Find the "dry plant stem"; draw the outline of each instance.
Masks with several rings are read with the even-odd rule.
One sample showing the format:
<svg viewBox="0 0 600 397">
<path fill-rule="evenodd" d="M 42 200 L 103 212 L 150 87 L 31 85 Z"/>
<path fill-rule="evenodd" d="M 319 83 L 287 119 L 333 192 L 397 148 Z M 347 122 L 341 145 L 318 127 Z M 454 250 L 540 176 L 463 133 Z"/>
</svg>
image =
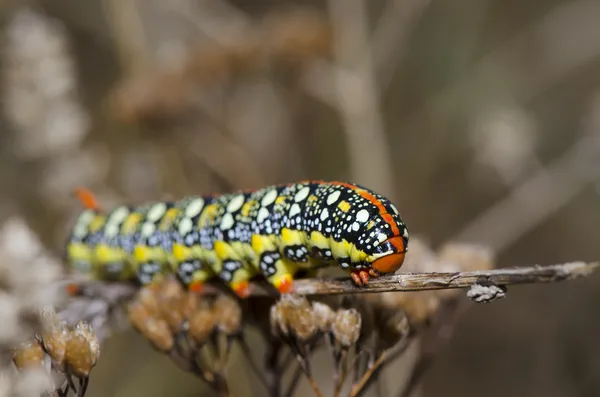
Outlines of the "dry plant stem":
<svg viewBox="0 0 600 397">
<path fill-rule="evenodd" d="M 296 353 L 296 358 L 299 364 L 306 376 L 308 381 L 314 392 L 317 397 L 323 397 L 323 395 L 319 388 L 317 383 L 312 374 L 310 366 L 310 355 L 311 349 L 305 345 L 292 341 L 291 345 Z"/>
<path fill-rule="evenodd" d="M 267 384 L 268 395 L 272 397 L 279 397 L 281 392 L 281 383 L 282 369 L 288 368 L 279 364 L 279 358 L 282 351 L 283 344 L 278 340 L 271 343 L 268 338 L 266 338 L 267 346 L 267 351 L 265 355 L 264 367 L 265 369 L 265 377 Z M 289 358 L 293 360 L 293 356 L 291 354 Z"/>
<path fill-rule="evenodd" d="M 295 370 L 290 381 L 290 383 L 286 391 L 283 395 L 285 397 L 292 397 L 298 385 L 301 376 L 304 371 L 300 365 L 295 369 Z"/>
<path fill-rule="evenodd" d="M 387 349 L 382 351 L 380 355 L 373 365 L 370 367 L 368 369 L 357 384 L 353 385 L 352 389 L 350 393 L 349 397 L 357 397 L 365 390 L 367 385 L 369 381 L 372 377 L 379 369 L 387 359 L 391 349 Z"/>
<path fill-rule="evenodd" d="M 246 341 L 243 337 L 239 337 L 238 340 L 242 353 L 245 357 L 255 375 L 259 380 L 260 382 L 265 388 L 268 392 L 270 389 L 269 384 L 262 370 L 253 358 L 251 350 Z"/>
<path fill-rule="evenodd" d="M 287 389 L 283 396 L 288 397 L 292 397 L 294 392 L 296 389 L 301 376 L 303 372 L 305 372 L 304 368 L 300 362 L 299 362 L 294 372 Z M 282 363 L 282 364 L 278 366 L 284 370 L 289 367 L 292 363 L 294 359 L 295 354 L 293 353 L 285 357 Z M 310 355 L 319 345 L 318 343 L 312 343 L 308 350 Z M 278 396 L 278 394 L 273 394 L 274 396 Z"/>
<path fill-rule="evenodd" d="M 365 293 L 399 291 L 413 291 L 447 289 L 468 288 L 481 281 L 491 282 L 499 286 L 503 285 L 547 283 L 569 280 L 588 276 L 599 267 L 599 262 L 572 262 L 564 264 L 545 266 L 532 266 L 515 268 L 497 269 L 486 271 L 454 272 L 450 273 L 404 273 L 387 276 L 381 276 L 370 280 L 368 287 L 360 287 L 355 285 L 351 279 L 307 279 L 294 281 L 294 292 L 301 295 L 329 295 L 353 293 Z"/>
<path fill-rule="evenodd" d="M 340 352 L 339 361 L 338 359 L 334 364 L 336 368 L 335 371 L 336 375 L 334 393 L 334 397 L 339 397 L 341 390 L 347 375 L 347 352 L 346 348 Z"/>
</svg>

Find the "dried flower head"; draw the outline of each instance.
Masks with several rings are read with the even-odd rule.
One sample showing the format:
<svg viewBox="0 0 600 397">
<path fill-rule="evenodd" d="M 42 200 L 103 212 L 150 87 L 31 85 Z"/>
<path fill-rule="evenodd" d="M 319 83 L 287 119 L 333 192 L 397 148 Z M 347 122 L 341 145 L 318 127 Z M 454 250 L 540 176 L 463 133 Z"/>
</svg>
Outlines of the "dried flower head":
<svg viewBox="0 0 600 397">
<path fill-rule="evenodd" d="M 332 326 L 335 319 L 336 315 L 335 311 L 328 305 L 320 302 L 313 302 L 312 305 L 313 310 L 315 319 L 317 326 L 321 332 L 330 332 Z"/>
<path fill-rule="evenodd" d="M 335 338 L 344 348 L 349 348 L 357 342 L 360 336 L 362 323 L 362 319 L 360 313 L 355 309 L 341 309 L 337 311 L 332 327 L 332 331 Z"/>
<path fill-rule="evenodd" d="M 313 309 L 311 305 L 305 297 L 291 294 L 284 294 L 281 298 L 271 309 L 270 318 L 272 331 L 275 335 L 288 336 L 293 336 L 302 341 L 307 341 L 315 335 L 319 329 Z"/>
<path fill-rule="evenodd" d="M 128 316 L 132 326 L 154 346 L 158 351 L 167 352 L 171 351 L 174 345 L 174 337 L 167 322 L 162 319 L 150 316 L 149 314 L 141 303 L 137 301 L 133 301 L 128 306 Z"/>
<path fill-rule="evenodd" d="M 381 294 L 381 303 L 388 309 L 394 309 L 401 310 L 407 317 L 412 324 L 417 325 L 427 325 L 440 306 L 440 297 L 438 291 L 418 291 L 420 292 L 387 293 Z"/>
<path fill-rule="evenodd" d="M 161 285 L 161 287 L 158 293 L 158 302 L 160 309 L 160 317 L 165 320 L 173 332 L 177 332 L 181 330 L 185 321 L 187 320 L 190 314 L 190 296 L 184 290 L 179 282 L 173 279 L 166 279 Z"/>
<path fill-rule="evenodd" d="M 144 286 L 138 293 L 136 298 L 141 304 L 149 315 L 156 317 L 160 317 L 161 310 L 158 298 L 158 294 L 156 288 L 148 286 Z"/>
<path fill-rule="evenodd" d="M 384 349 L 393 346 L 401 340 L 407 337 L 411 332 L 411 326 L 407 315 L 401 310 L 376 310 L 377 319 L 376 322 L 377 326 L 378 344 L 379 349 Z"/>
<path fill-rule="evenodd" d="M 71 336 L 67 342 L 65 356 L 65 364 L 70 373 L 81 378 L 87 377 L 95 366 L 98 360 L 100 352 L 99 343 L 97 338 L 89 325 L 83 322 L 79 322 L 71 333 Z"/>
<path fill-rule="evenodd" d="M 201 302 L 194 313 L 190 317 L 188 328 L 188 334 L 198 346 L 202 346 L 210 336 L 214 330 L 216 325 L 216 320 L 215 311 L 209 306 L 207 302 Z"/>
<path fill-rule="evenodd" d="M 241 331 L 242 313 L 240 306 L 236 300 L 221 293 L 216 299 L 213 305 L 213 311 L 216 324 L 220 331 L 228 335 L 233 335 L 238 333 Z"/>
<path fill-rule="evenodd" d="M 43 347 L 59 370 L 64 369 L 66 346 L 68 341 L 71 337 L 71 332 L 68 328 L 66 322 L 60 321 L 53 308 L 46 308 L 42 310 L 42 331 L 40 335 Z"/>
<path fill-rule="evenodd" d="M 269 317 L 270 321 L 271 334 L 279 336 L 289 336 L 289 330 L 287 324 L 286 315 L 286 311 L 285 307 L 281 303 L 281 301 L 277 301 L 271 308 Z"/>
<path fill-rule="evenodd" d="M 302 341 L 307 341 L 315 335 L 318 331 L 318 325 L 311 305 L 305 297 L 291 294 L 284 294 L 276 304 L 271 313 L 273 326 L 278 327 L 280 332 L 284 335 L 291 335 Z"/>
<path fill-rule="evenodd" d="M 24 370 L 29 368 L 42 367 L 44 362 L 45 354 L 43 349 L 36 339 L 21 343 L 15 350 L 14 348 L 12 358 L 15 365 L 19 371 Z"/>
<path fill-rule="evenodd" d="M 448 243 L 442 247 L 439 251 L 437 259 L 440 267 L 437 271 L 465 271 L 490 270 L 495 267 L 495 256 L 492 250 L 485 246 L 475 244 L 457 243 Z"/>
</svg>

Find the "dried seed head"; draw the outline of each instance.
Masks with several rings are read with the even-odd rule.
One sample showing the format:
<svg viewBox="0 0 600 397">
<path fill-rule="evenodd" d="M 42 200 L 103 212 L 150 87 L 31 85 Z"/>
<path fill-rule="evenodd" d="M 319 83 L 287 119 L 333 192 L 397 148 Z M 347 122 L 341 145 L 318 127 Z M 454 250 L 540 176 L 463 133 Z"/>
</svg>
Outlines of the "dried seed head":
<svg viewBox="0 0 600 397">
<path fill-rule="evenodd" d="M 146 285 L 145 287 L 141 288 L 136 298 L 143 306 L 149 315 L 156 317 L 160 317 L 160 307 L 157 294 L 158 294 L 157 289 Z"/>
<path fill-rule="evenodd" d="M 40 345 L 37 340 L 31 340 L 20 344 L 18 348 L 14 349 L 12 358 L 15 365 L 19 371 L 26 369 L 39 367 L 43 366 L 45 355 L 43 349 Z"/>
<path fill-rule="evenodd" d="M 384 349 L 388 348 L 396 344 L 410 334 L 411 329 L 409 321 L 405 313 L 400 310 L 382 310 L 376 312 L 377 316 L 376 324 L 378 336 L 378 340 L 379 348 Z"/>
<path fill-rule="evenodd" d="M 184 318 L 184 319 L 188 320 L 195 311 L 198 306 L 199 302 L 199 298 L 197 293 L 191 292 L 186 292 L 185 296 L 183 299 L 181 307 L 181 312 Z"/>
<path fill-rule="evenodd" d="M 241 308 L 236 300 L 228 296 L 222 294 L 217 297 L 213 305 L 213 312 L 218 329 L 222 332 L 228 335 L 233 335 L 239 333 L 241 329 L 242 315 Z"/>
<path fill-rule="evenodd" d="M 337 311 L 332 327 L 332 331 L 335 338 L 344 348 L 348 348 L 355 344 L 359 338 L 361 329 L 362 321 L 360 314 L 356 309 L 342 309 Z"/>
<path fill-rule="evenodd" d="M 312 306 L 316 322 L 318 327 L 321 332 L 330 332 L 334 320 L 336 315 L 335 311 L 332 310 L 331 307 L 326 304 L 319 302 L 313 302 Z"/>
<path fill-rule="evenodd" d="M 411 236 L 410 248 L 407 252 L 404 265 L 399 270 L 399 272 L 433 272 L 440 271 L 437 262 L 436 254 L 427 243 L 420 238 Z"/>
<path fill-rule="evenodd" d="M 89 325 L 82 322 L 80 322 L 71 334 L 71 338 L 67 341 L 65 357 L 66 368 L 74 375 L 81 378 L 87 377 L 96 364 L 99 356 L 99 350 L 98 341 Z"/>
<path fill-rule="evenodd" d="M 189 299 L 186 293 L 177 280 L 169 279 L 163 282 L 158 297 L 158 301 L 160 309 L 160 317 L 165 320 L 173 332 L 179 332 L 183 327 L 184 323 L 187 319 L 186 315 L 188 311 Z"/>
<path fill-rule="evenodd" d="M 67 327 L 65 322 L 60 321 L 53 308 L 47 308 L 42 310 L 41 316 L 42 324 L 42 331 L 39 337 L 45 350 L 53 360 L 56 366 L 60 369 L 64 368 L 66 345 L 71 336 L 71 332 Z"/>
<path fill-rule="evenodd" d="M 271 334 L 279 336 L 288 336 L 289 330 L 287 326 L 287 322 L 285 316 L 286 310 L 283 304 L 279 301 L 272 306 L 271 306 L 269 319 L 270 319 Z"/>
<path fill-rule="evenodd" d="M 213 311 L 206 302 L 202 302 L 190 318 L 189 322 L 188 333 L 193 340 L 200 346 L 202 346 L 210 336 L 214 330 L 216 325 L 215 322 L 216 319 Z"/>
<path fill-rule="evenodd" d="M 154 346 L 158 350 L 164 352 L 170 351 L 174 345 L 174 337 L 166 321 L 161 319 L 150 316 L 149 314 L 140 302 L 135 301 L 128 304 L 128 316 L 132 326 Z"/>
<path fill-rule="evenodd" d="M 438 257 L 438 261 L 441 267 L 438 271 L 463 271 L 490 270 L 495 267 L 495 260 L 493 251 L 489 248 L 481 245 L 460 243 L 448 243 L 439 250 Z"/>
<path fill-rule="evenodd" d="M 81 321 L 75 326 L 74 334 L 81 335 L 88 341 L 93 358 L 96 363 L 100 356 L 100 345 L 99 340 L 92 327 L 88 322 Z"/>
<path fill-rule="evenodd" d="M 301 297 L 289 294 L 282 296 L 281 300 L 277 303 L 275 312 L 271 314 L 277 318 L 280 331 L 285 334 L 290 333 L 301 341 L 306 341 L 313 337 L 318 332 L 318 328 L 314 313 L 311 305 L 305 297 Z"/>
<path fill-rule="evenodd" d="M 386 309 L 397 309 L 403 311 L 406 315 L 411 323 L 415 325 L 426 325 L 435 314 L 440 306 L 440 300 L 439 291 L 421 291 L 417 292 L 393 293 L 387 293 L 381 294 L 382 303 Z"/>
</svg>

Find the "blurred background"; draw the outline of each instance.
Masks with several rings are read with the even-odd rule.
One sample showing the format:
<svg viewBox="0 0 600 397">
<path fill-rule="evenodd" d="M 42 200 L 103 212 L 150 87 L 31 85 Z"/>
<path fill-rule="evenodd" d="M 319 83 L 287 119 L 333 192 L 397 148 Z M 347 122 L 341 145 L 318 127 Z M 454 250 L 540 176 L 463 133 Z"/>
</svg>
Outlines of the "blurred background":
<svg viewBox="0 0 600 397">
<path fill-rule="evenodd" d="M 71 194 L 78 185 L 93 189 L 104 207 L 262 186 L 307 178 L 351 180 L 391 197 L 411 231 L 436 246 L 451 241 L 483 243 L 497 251 L 499 267 L 599 259 L 600 176 L 600 2 L 591 0 L 526 2 L 507 0 L 329 0 L 325 1 L 123 0 L 5 0 L 0 6 L 2 37 L 2 127 L 0 131 L 0 223 L 22 220 L 58 258 L 70 228 L 81 207 Z M 451 343 L 442 349 L 419 390 L 421 396 L 595 396 L 600 394 L 600 319 L 595 308 L 600 299 L 600 279 L 597 275 L 585 280 L 561 284 L 509 288 L 508 299 L 488 305 L 473 305 L 460 320 Z M 199 380 L 182 372 L 130 330 L 108 339 L 90 386 L 89 396 L 212 396 Z M 234 361 L 233 395 L 248 396 L 251 375 Z M 383 373 L 384 396 L 395 396 L 402 368 L 392 366 Z M 305 387 L 299 395 L 312 395 Z"/>
</svg>

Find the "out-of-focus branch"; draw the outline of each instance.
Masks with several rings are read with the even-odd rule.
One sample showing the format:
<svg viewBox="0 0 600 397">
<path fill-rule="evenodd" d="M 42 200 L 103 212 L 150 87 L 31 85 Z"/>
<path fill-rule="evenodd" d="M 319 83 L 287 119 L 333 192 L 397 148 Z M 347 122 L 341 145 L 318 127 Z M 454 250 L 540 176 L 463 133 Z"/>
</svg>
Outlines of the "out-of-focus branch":
<svg viewBox="0 0 600 397">
<path fill-rule="evenodd" d="M 332 68 L 336 103 L 347 138 L 351 176 L 356 182 L 368 181 L 373 188 L 384 193 L 392 187 L 391 162 L 387 141 L 383 117 L 381 113 L 380 96 L 373 63 L 370 56 L 365 56 L 369 51 L 369 34 L 366 5 L 363 0 L 330 0 L 328 4 L 334 31 L 334 46 L 333 50 L 336 66 Z M 369 158 L 368 165 L 363 159 Z M 344 74 L 343 70 L 350 72 Z"/>
<path fill-rule="evenodd" d="M 381 13 L 371 37 L 371 49 L 370 53 L 376 74 L 376 78 L 380 90 L 385 90 L 390 84 L 393 77 L 394 73 L 403 60 L 412 32 L 417 24 L 421 20 L 421 16 L 430 4 L 432 0 L 389 0 L 387 5 Z"/>
<path fill-rule="evenodd" d="M 469 241 L 473 239 L 492 248 L 495 252 L 499 252 L 515 242 L 525 233 L 569 202 L 600 176 L 600 139 L 596 133 L 590 131 L 570 149 L 558 159 L 536 173 L 514 189 L 508 197 L 496 204 L 465 226 L 452 240 Z"/>
<path fill-rule="evenodd" d="M 104 0 L 104 6 L 108 16 L 107 20 L 111 23 L 112 31 L 115 45 L 119 53 L 120 60 L 125 74 L 131 76 L 146 71 L 149 62 L 148 55 L 149 54 L 143 24 L 134 0 Z"/>
</svg>

